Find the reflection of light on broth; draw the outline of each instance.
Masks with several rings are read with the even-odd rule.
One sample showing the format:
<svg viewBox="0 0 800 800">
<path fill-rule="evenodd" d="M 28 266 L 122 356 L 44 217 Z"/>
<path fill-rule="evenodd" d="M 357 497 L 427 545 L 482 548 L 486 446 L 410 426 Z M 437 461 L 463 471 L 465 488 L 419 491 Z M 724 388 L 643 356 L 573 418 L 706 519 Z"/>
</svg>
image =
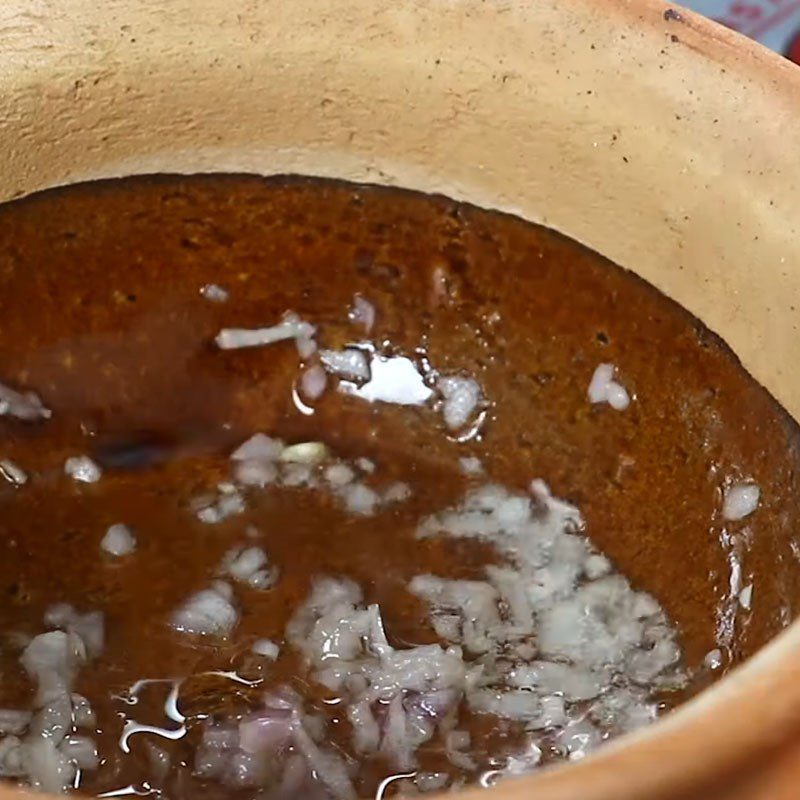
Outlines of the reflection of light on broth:
<svg viewBox="0 0 800 800">
<path fill-rule="evenodd" d="M 380 402 L 404 405 L 423 405 L 431 399 L 433 391 L 426 383 L 415 362 L 404 356 L 392 356 L 386 357 L 373 353 L 369 361 L 370 379 L 360 386 L 350 382 L 339 383 L 340 390 L 370 402 Z"/>
</svg>

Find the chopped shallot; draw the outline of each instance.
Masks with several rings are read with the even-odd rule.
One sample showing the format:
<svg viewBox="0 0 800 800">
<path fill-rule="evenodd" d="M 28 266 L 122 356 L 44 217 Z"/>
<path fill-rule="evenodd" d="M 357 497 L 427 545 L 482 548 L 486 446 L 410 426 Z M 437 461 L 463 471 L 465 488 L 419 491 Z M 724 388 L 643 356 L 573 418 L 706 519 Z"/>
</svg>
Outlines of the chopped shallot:
<svg viewBox="0 0 800 800">
<path fill-rule="evenodd" d="M 5 385 L 0 382 L 0 415 L 9 415 L 25 421 L 34 421 L 40 419 L 49 419 L 53 413 L 44 406 L 38 396 L 32 392 L 19 392 Z"/>
<path fill-rule="evenodd" d="M 621 411 L 626 409 L 630 403 L 630 397 L 626 389 L 620 384 L 614 380 L 615 366 L 604 362 L 596 368 L 592 376 L 588 389 L 588 397 L 592 404 L 607 402 L 613 409 Z"/>
<path fill-rule="evenodd" d="M 277 460 L 285 448 L 284 442 L 270 437 L 262 433 L 256 433 L 249 439 L 239 446 L 231 455 L 231 459 L 236 460 L 255 460 L 272 461 Z"/>
<path fill-rule="evenodd" d="M 103 651 L 105 642 L 105 624 L 103 612 L 95 611 L 80 613 L 70 603 L 58 603 L 48 608 L 45 613 L 44 622 L 48 627 L 59 628 L 79 637 L 88 655 L 92 657 L 98 656 Z"/>
<path fill-rule="evenodd" d="M 17 487 L 22 486 L 28 482 L 28 475 L 16 464 L 12 460 L 5 459 L 0 462 L 0 474 L 10 483 Z"/>
<path fill-rule="evenodd" d="M 295 339 L 296 349 L 301 360 L 306 361 L 317 351 L 318 347 L 316 341 L 309 335 L 304 336 L 299 336 Z"/>
<path fill-rule="evenodd" d="M 201 286 L 200 293 L 203 298 L 215 303 L 225 303 L 229 298 L 229 292 L 220 285 L 211 283 Z"/>
<path fill-rule="evenodd" d="M 348 317 L 351 322 L 362 327 L 366 333 L 370 333 L 374 325 L 376 318 L 376 311 L 374 305 L 359 294 L 354 295 L 353 305 L 348 313 Z"/>
<path fill-rule="evenodd" d="M 469 423 L 482 400 L 482 394 L 481 389 L 477 382 L 472 379 L 461 376 L 445 376 L 438 379 L 436 386 L 444 399 L 443 414 L 446 426 L 452 431 L 456 431 L 464 427 Z"/>
<path fill-rule="evenodd" d="M 262 639 L 255 641 L 251 648 L 252 652 L 256 654 L 272 660 L 276 660 L 280 652 L 280 648 L 276 643 L 269 639 Z"/>
<path fill-rule="evenodd" d="M 459 466 L 461 471 L 465 476 L 472 477 L 481 476 L 484 472 L 483 464 L 480 459 L 476 457 L 461 457 L 459 460 Z"/>
<path fill-rule="evenodd" d="M 102 474 L 101 468 L 92 459 L 87 456 L 77 456 L 68 458 L 64 466 L 64 470 L 66 474 L 78 482 L 93 483 L 99 481 Z"/>
<path fill-rule="evenodd" d="M 214 635 L 224 637 L 229 635 L 237 624 L 239 615 L 228 592 L 221 588 L 227 584 L 222 584 L 211 588 L 203 590 L 190 597 L 182 606 L 173 613 L 171 620 L 172 627 L 181 632 L 203 635 Z"/>
<path fill-rule="evenodd" d="M 311 464 L 318 464 L 328 458 L 329 454 L 327 446 L 321 442 L 302 442 L 285 448 L 281 454 L 279 460 L 284 463 Z"/>
<path fill-rule="evenodd" d="M 353 348 L 341 350 L 321 350 L 319 355 L 323 365 L 331 373 L 346 380 L 364 383 L 370 380 L 370 369 L 367 357 L 363 351 Z"/>
<path fill-rule="evenodd" d="M 136 539 L 133 533 L 129 527 L 123 524 L 118 523 L 112 525 L 107 529 L 106 533 L 101 541 L 101 548 L 106 552 L 113 556 L 119 557 L 131 554 L 136 550 Z"/>
<path fill-rule="evenodd" d="M 722 666 L 723 661 L 722 650 L 715 648 L 707 653 L 704 659 L 703 663 L 705 667 L 711 670 L 715 670 Z"/>
<path fill-rule="evenodd" d="M 9 709 L 0 709 L 0 734 L 5 735 L 11 734 L 15 735 L 19 735 L 24 733 L 31 721 L 33 714 L 29 711 L 24 711 Z"/>
<path fill-rule="evenodd" d="M 327 467 L 324 473 L 325 478 L 332 486 L 339 487 L 346 485 L 354 480 L 355 474 L 353 470 L 348 465 L 341 463 L 336 463 Z"/>
<path fill-rule="evenodd" d="M 760 498 L 760 489 L 755 483 L 741 482 L 733 485 L 725 491 L 722 512 L 724 519 L 731 521 L 738 521 L 748 516 L 757 509 Z"/>
<path fill-rule="evenodd" d="M 321 366 L 317 364 L 306 369 L 302 374 L 300 378 L 300 389 L 304 397 L 309 400 L 315 400 L 322 396 L 326 388 L 327 382 L 327 375 L 325 371 Z"/>
<path fill-rule="evenodd" d="M 286 313 L 281 322 L 271 327 L 256 329 L 222 329 L 214 340 L 220 349 L 239 349 L 267 345 L 288 339 L 303 340 L 311 339 L 316 331 L 313 326 L 302 320 L 293 313 Z"/>
</svg>

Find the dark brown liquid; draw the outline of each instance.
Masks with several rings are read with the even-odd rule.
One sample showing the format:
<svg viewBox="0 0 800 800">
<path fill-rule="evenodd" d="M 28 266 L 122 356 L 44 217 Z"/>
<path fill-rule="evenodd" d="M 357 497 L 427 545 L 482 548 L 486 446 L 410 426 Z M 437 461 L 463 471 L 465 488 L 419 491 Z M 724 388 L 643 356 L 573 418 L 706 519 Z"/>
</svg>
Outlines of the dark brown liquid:
<svg viewBox="0 0 800 800">
<path fill-rule="evenodd" d="M 466 485 L 457 458 L 478 454 L 492 479 L 521 490 L 536 476 L 583 510 L 589 535 L 636 587 L 653 593 L 679 627 L 686 663 L 694 669 L 714 647 L 730 573 L 724 538 L 732 530 L 749 530 L 742 570 L 755 587 L 751 612 L 739 614 L 726 666 L 750 655 L 795 616 L 800 576 L 794 534 L 800 520 L 798 431 L 772 398 L 746 374 L 730 351 L 686 312 L 635 277 L 564 237 L 512 217 L 411 193 L 323 182 L 217 177 L 130 179 L 47 192 L 0 208 L 0 380 L 36 391 L 54 415 L 47 423 L 28 424 L 0 418 L 1 456 L 13 460 L 33 477 L 26 487 L 1 486 L 0 633 L 38 634 L 46 607 L 62 601 L 107 615 L 105 653 L 82 669 L 77 686 L 97 710 L 102 768 L 83 775 L 82 790 L 95 794 L 142 782 L 150 776 L 141 735 L 132 737 L 129 758 L 117 748 L 127 706 L 116 698 L 141 678 L 187 678 L 180 696 L 191 734 L 183 740 L 157 742 L 189 765 L 169 778 L 168 797 L 222 796 L 225 790 L 190 778 L 194 715 L 254 706 L 266 686 L 289 682 L 316 697 L 290 653 L 272 667 L 248 654 L 254 639 L 282 640 L 287 620 L 305 597 L 314 574 L 349 575 L 364 587 L 367 601 L 380 603 L 393 642 L 436 642 L 424 608 L 404 587 L 420 571 L 473 579 L 493 556 L 488 549 L 444 539 L 415 540 L 418 519 L 459 499 Z M 290 395 L 299 364 L 291 342 L 223 354 L 211 344 L 219 328 L 272 326 L 288 308 L 319 326 L 329 347 L 358 338 L 346 315 L 355 292 L 366 296 L 379 312 L 372 340 L 386 349 L 409 354 L 422 347 L 439 369 L 474 373 L 493 403 L 481 439 L 457 445 L 427 409 L 376 405 L 329 391 L 310 417 L 299 413 Z M 280 488 L 254 497 L 247 512 L 215 526 L 203 525 L 188 508 L 192 499 L 227 477 L 229 451 L 258 430 L 292 441 L 324 440 L 342 457 L 368 456 L 377 463 L 381 481 L 404 480 L 413 487 L 412 500 L 375 518 L 352 518 L 322 495 Z M 214 646 L 174 633 L 168 615 L 192 593 L 207 586 L 226 550 L 245 541 L 250 524 L 282 575 L 270 592 L 241 591 L 242 618 L 230 642 Z M 761 486 L 762 506 L 745 523 L 726 527 L 719 514 L 720 488 L 727 477 L 750 477 Z M 586 387 L 600 361 L 616 363 L 635 400 L 624 414 L 586 402 Z M 0 707 L 28 707 L 33 690 L 10 645 L 0 652 Z M 139 545 L 134 555 L 113 564 L 98 549 L 106 527 L 121 521 L 136 529 Z M 62 475 L 66 457 L 88 453 L 108 468 L 99 484 L 76 484 Z M 145 690 L 134 715 L 139 722 L 169 727 L 162 710 L 167 686 Z M 367 797 L 389 771 L 375 763 L 362 772 L 358 789 Z M 249 689 L 201 672 L 232 669 L 264 683 Z M 200 287 L 210 282 L 227 287 L 231 300 L 217 305 L 200 296 Z M 430 747 L 421 758 L 426 769 L 443 768 L 441 753 Z M 483 756 L 506 746 L 500 732 L 481 742 Z M 472 721 L 473 731 L 493 728 L 486 717 Z M 344 743 L 347 723 L 334 726 Z"/>
</svg>

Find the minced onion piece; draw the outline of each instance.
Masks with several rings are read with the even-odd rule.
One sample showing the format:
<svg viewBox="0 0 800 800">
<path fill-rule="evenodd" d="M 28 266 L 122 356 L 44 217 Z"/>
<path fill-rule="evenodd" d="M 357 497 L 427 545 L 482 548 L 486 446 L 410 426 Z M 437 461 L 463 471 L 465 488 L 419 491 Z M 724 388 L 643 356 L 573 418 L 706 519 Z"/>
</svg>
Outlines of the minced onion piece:
<svg viewBox="0 0 800 800">
<path fill-rule="evenodd" d="M 277 579 L 278 573 L 274 567 L 269 567 L 267 555 L 261 547 L 255 546 L 236 547 L 229 551 L 223 559 L 220 569 L 221 573 L 229 576 L 236 581 L 257 589 L 266 589 L 271 587 Z"/>
<path fill-rule="evenodd" d="M 193 595 L 178 609 L 172 614 L 170 625 L 180 632 L 225 637 L 232 632 L 238 621 L 239 615 L 233 603 L 228 585 L 218 581 L 212 588 L 202 590 Z"/>
<path fill-rule="evenodd" d="M 483 464 L 480 459 L 476 457 L 461 457 L 459 460 L 460 471 L 466 476 L 471 477 L 481 476 L 484 472 Z"/>
<path fill-rule="evenodd" d="M 369 380 L 359 385 L 348 382 L 339 383 L 339 390 L 370 402 L 380 402 L 401 405 L 423 405 L 429 400 L 433 393 L 416 363 L 411 359 L 402 355 L 388 356 L 372 353 L 369 362 Z"/>
<path fill-rule="evenodd" d="M 300 389 L 304 397 L 310 400 L 314 400 L 319 399 L 325 391 L 327 383 L 327 374 L 323 367 L 317 364 L 306 369 L 302 374 L 300 378 Z"/>
<path fill-rule="evenodd" d="M 284 463 L 308 464 L 313 465 L 318 464 L 327 459 L 329 455 L 329 451 L 327 447 L 324 443 L 316 441 L 317 442 L 303 442 L 288 446 L 280 454 L 279 460 Z"/>
<path fill-rule="evenodd" d="M 542 756 L 541 748 L 533 741 L 529 741 L 525 748 L 521 753 L 508 757 L 505 768 L 500 772 L 506 776 L 522 775 L 529 772 L 540 763 Z"/>
<path fill-rule="evenodd" d="M 53 628 L 59 628 L 80 638 L 89 656 L 95 657 L 101 654 L 104 648 L 105 640 L 105 623 L 103 611 L 78 612 L 70 603 L 58 603 L 45 610 L 44 621 L 47 626 Z"/>
<path fill-rule="evenodd" d="M 274 482 L 278 475 L 277 467 L 274 463 L 253 459 L 251 460 L 243 460 L 237 461 L 234 470 L 234 475 L 237 483 L 246 486 L 250 486 L 263 487 Z"/>
<path fill-rule="evenodd" d="M 220 782 L 230 790 L 254 789 L 264 784 L 270 774 L 269 763 L 264 753 L 251 753 L 238 746 L 239 736 L 233 726 L 208 726 L 204 732 L 200 746 L 196 751 L 194 763 L 194 773 L 199 776 Z"/>
<path fill-rule="evenodd" d="M 602 691 L 607 677 L 602 670 L 598 672 L 571 664 L 544 661 L 540 661 L 514 667 L 509 673 L 508 680 L 511 685 L 522 688 L 534 688 L 538 691 L 561 693 L 568 701 L 577 701 L 590 700 L 598 696 Z"/>
<path fill-rule="evenodd" d="M 386 489 L 383 494 L 383 501 L 387 503 L 398 503 L 403 502 L 410 498 L 412 493 L 411 487 L 407 483 L 401 482 L 395 482 Z"/>
<path fill-rule="evenodd" d="M 601 742 L 601 732 L 586 719 L 573 720 L 555 735 L 555 743 L 568 754 L 569 760 L 574 761 L 582 759 Z"/>
<path fill-rule="evenodd" d="M 343 486 L 353 481 L 355 477 L 355 473 L 348 465 L 341 463 L 336 463 L 327 467 L 324 472 L 324 477 L 332 486 L 339 487 Z"/>
<path fill-rule="evenodd" d="M 17 465 L 11 460 L 5 459 L 0 462 L 0 472 L 7 481 L 15 486 L 19 487 L 27 483 L 28 477 L 26 473 Z"/>
<path fill-rule="evenodd" d="M 63 754 L 77 765 L 81 769 L 93 770 L 97 768 L 99 764 L 99 757 L 96 744 L 93 740 L 85 736 L 76 735 L 72 735 L 65 738 L 62 743 L 60 749 Z"/>
<path fill-rule="evenodd" d="M 760 498 L 760 488 L 753 482 L 741 482 L 732 485 L 725 491 L 722 512 L 724 519 L 731 521 L 738 521 L 748 516 L 757 509 Z"/>
<path fill-rule="evenodd" d="M 24 669 L 38 684 L 37 703 L 45 703 L 49 698 L 69 691 L 79 666 L 86 660 L 86 647 L 77 635 L 60 631 L 49 631 L 33 638 L 20 657 L 20 661 Z"/>
<path fill-rule="evenodd" d="M 281 478 L 282 485 L 289 487 L 313 487 L 317 485 L 317 481 L 314 472 L 315 464 L 300 462 L 289 462 L 281 466 L 283 467 Z"/>
<path fill-rule="evenodd" d="M 49 793 L 62 793 L 73 784 L 76 771 L 76 767 L 59 749 L 55 743 L 48 738 L 38 738 L 27 745 L 24 759 L 28 773 L 31 788 Z"/>
<path fill-rule="evenodd" d="M 214 500 L 204 502 L 196 512 L 197 519 L 206 524 L 216 524 L 230 517 L 243 513 L 246 507 L 244 499 L 233 485 L 220 484 L 218 487 L 219 493 L 218 497 Z"/>
<path fill-rule="evenodd" d="M 70 693 L 77 671 L 88 655 L 97 655 L 102 647 L 102 631 L 98 637 L 95 623 L 102 622 L 102 612 L 79 614 L 68 604 L 58 604 L 47 611 L 46 621 L 69 626 L 69 631 L 52 631 L 38 635 L 29 642 L 20 658 L 22 666 L 37 685 L 34 715 L 27 712 L 0 712 L 0 725 L 4 725 L 7 733 L 13 728 L 23 739 L 9 733 L 0 742 L 0 772 L 5 775 L 24 778 L 29 787 L 55 793 L 63 792 L 72 787 L 79 769 L 88 770 L 96 769 L 99 763 L 95 744 L 89 737 L 72 733 L 74 727 L 84 727 L 94 718 L 88 703 L 82 696 Z"/>
<path fill-rule="evenodd" d="M 277 790 L 281 797 L 325 797 L 334 800 L 356 800 L 357 795 L 344 760 L 334 749 L 326 746 L 324 724 L 318 716 L 304 713 L 301 700 L 293 691 L 284 687 L 265 698 L 263 708 L 242 719 L 232 741 L 225 738 L 221 747 L 210 735 L 222 733 L 227 737 L 229 729 L 218 730 L 206 728 L 203 739 L 204 746 L 203 762 L 196 762 L 196 771 L 206 775 L 213 774 L 233 788 L 241 785 L 237 775 L 231 775 L 231 758 L 216 759 L 213 751 L 224 748 L 234 756 L 234 765 L 243 757 L 250 763 L 266 756 L 278 771 L 279 784 Z M 262 786 L 265 778 L 259 775 L 255 785 Z"/>
<path fill-rule="evenodd" d="M 446 426 L 451 430 L 455 431 L 464 427 L 469 423 L 482 400 L 482 393 L 479 384 L 471 378 L 457 376 L 441 376 L 436 383 L 436 387 L 444 399 L 442 410 Z"/>
<path fill-rule="evenodd" d="M 49 419 L 53 413 L 43 405 L 39 397 L 34 392 L 19 392 L 5 385 L 0 382 L 0 415 L 9 415 L 25 421 L 32 421 L 40 419 Z"/>
<path fill-rule="evenodd" d="M 285 448 L 285 444 L 281 441 L 268 436 L 262 433 L 256 433 L 237 448 L 229 457 L 233 460 L 256 460 L 273 461 L 277 460 Z"/>
<path fill-rule="evenodd" d="M 367 357 L 363 351 L 352 348 L 341 350 L 321 350 L 319 356 L 322 363 L 329 372 L 346 380 L 364 383 L 370 380 L 370 369 Z"/>
<path fill-rule="evenodd" d="M 380 502 L 380 497 L 374 490 L 362 483 L 351 483 L 342 488 L 341 492 L 341 496 L 344 501 L 346 509 L 352 513 L 367 516 L 373 515 Z"/>
<path fill-rule="evenodd" d="M 518 719 L 530 729 L 553 729 L 573 759 L 601 740 L 600 731 L 575 719 L 564 701 L 589 703 L 588 712 L 603 720 L 604 729 L 630 730 L 651 720 L 656 711 L 646 692 L 682 686 L 685 682 L 675 630 L 670 626 L 657 602 L 651 596 L 633 590 L 581 533 L 583 522 L 578 509 L 554 497 L 542 481 L 531 483 L 531 497 L 490 484 L 471 490 L 459 505 L 421 521 L 419 536 L 443 535 L 479 539 L 491 544 L 507 563 L 486 567 L 486 581 L 454 581 L 431 576 L 417 576 L 410 584 L 411 591 L 429 603 L 434 630 L 447 643 L 460 645 L 478 657 L 475 663 L 484 665 L 483 686 L 465 696 L 473 711 Z M 519 660 L 498 671 L 498 658 L 507 659 L 514 653 Z M 534 648 L 525 642 L 534 636 Z M 579 747 L 582 736 L 587 747 Z"/>
<path fill-rule="evenodd" d="M 75 456 L 67 459 L 64 466 L 65 473 L 77 482 L 93 483 L 98 481 L 102 475 L 102 471 L 99 465 L 87 456 Z"/>
<path fill-rule="evenodd" d="M 715 670 L 721 667 L 723 658 L 721 650 L 717 648 L 708 652 L 704 658 L 703 665 L 710 670 Z"/>
<path fill-rule="evenodd" d="M 592 580 L 602 577 L 611 572 L 612 568 L 611 562 L 606 557 L 601 554 L 592 554 L 587 559 L 584 565 L 584 571 L 587 577 Z"/>
<path fill-rule="evenodd" d="M 277 659 L 280 652 L 280 647 L 273 641 L 269 639 L 258 639 L 251 647 L 252 652 L 273 661 Z"/>
<path fill-rule="evenodd" d="M 587 392 L 590 402 L 594 404 L 605 402 L 614 409 L 621 411 L 626 409 L 630 403 L 630 397 L 626 389 L 614 379 L 615 369 L 614 364 L 602 363 L 596 368 L 592 376 Z"/>
<path fill-rule="evenodd" d="M 445 752 L 449 762 L 458 768 L 468 771 L 473 771 L 478 767 L 473 759 L 465 751 L 469 749 L 471 745 L 471 737 L 468 731 L 455 729 L 448 732 L 445 736 Z"/>
<path fill-rule="evenodd" d="M 163 748 L 159 746 L 149 739 L 146 743 L 148 763 L 153 774 L 156 778 L 163 781 L 168 774 L 172 764 L 172 759 L 169 753 Z"/>
<path fill-rule="evenodd" d="M 436 791 L 445 787 L 449 781 L 450 777 L 446 772 L 418 772 L 414 777 L 414 783 L 421 793 L 426 793 Z"/>
<path fill-rule="evenodd" d="M 23 734 L 30 724 L 33 714 L 30 710 L 0 709 L 0 734 L 5 735 L 11 734 L 18 735 Z"/>
<path fill-rule="evenodd" d="M 739 604 L 746 610 L 750 610 L 752 601 L 753 589 L 753 585 L 751 582 L 741 590 L 738 596 Z"/>
<path fill-rule="evenodd" d="M 434 610 L 431 620 L 434 628 L 443 639 L 460 642 L 468 652 L 484 653 L 493 648 L 492 639 L 493 633 L 501 628 L 502 623 L 498 609 L 500 595 L 494 587 L 483 581 L 445 580 L 433 575 L 417 575 L 409 584 L 410 592 L 428 602 Z"/>
<path fill-rule="evenodd" d="M 131 529 L 127 526 L 121 523 L 117 523 L 110 526 L 107 530 L 100 544 L 102 550 L 115 557 L 121 557 L 133 553 L 136 548 L 136 539 Z"/>
<path fill-rule="evenodd" d="M 212 302 L 219 303 L 225 303 L 229 298 L 229 292 L 221 286 L 217 284 L 210 283 L 201 287 L 200 292 L 202 297 Z"/>
<path fill-rule="evenodd" d="M 236 464 L 234 471 L 236 481 L 242 485 L 263 487 L 274 482 L 278 475 L 276 461 L 284 450 L 285 446 L 283 442 L 261 433 L 257 433 L 243 443 L 231 454 L 231 458 Z"/>
<path fill-rule="evenodd" d="M 437 730 L 454 711 L 463 693 L 473 685 L 480 673 L 464 662 L 459 648 L 444 648 L 438 645 L 425 645 L 396 649 L 388 643 L 378 606 L 364 607 L 360 588 L 349 580 L 325 578 L 316 581 L 306 602 L 295 614 L 287 627 L 287 641 L 304 655 L 317 681 L 342 696 L 347 705 L 347 714 L 353 728 L 354 746 L 364 755 L 381 751 L 398 769 L 414 768 L 416 748 L 433 737 Z M 377 726 L 373 714 L 379 707 L 388 708 L 388 716 L 383 726 Z"/>
<path fill-rule="evenodd" d="M 296 349 L 301 360 L 306 361 L 317 351 L 318 347 L 315 339 L 310 336 L 299 336 L 295 339 Z"/>
<path fill-rule="evenodd" d="M 376 464 L 371 460 L 365 457 L 360 457 L 356 459 L 355 464 L 357 468 L 366 474 L 371 474 L 375 473 L 376 469 Z"/>
<path fill-rule="evenodd" d="M 96 716 L 88 700 L 84 696 L 72 692 L 71 697 L 74 723 L 77 728 L 92 728 L 96 726 L 97 722 Z"/>
<path fill-rule="evenodd" d="M 355 294 L 353 303 L 348 313 L 348 317 L 351 322 L 362 327 L 366 333 L 370 333 L 374 325 L 376 318 L 376 310 L 373 304 L 367 300 L 360 294 Z"/>
<path fill-rule="evenodd" d="M 216 335 L 215 342 L 220 349 L 236 349 L 262 346 L 289 339 L 302 340 L 310 339 L 314 336 L 315 328 L 289 311 L 278 324 L 267 328 L 251 329 L 223 329 Z"/>
<path fill-rule="evenodd" d="M 255 546 L 244 548 L 237 547 L 227 553 L 223 560 L 223 571 L 238 581 L 246 582 L 252 574 L 263 567 L 267 562 L 267 557 L 262 548 Z"/>
</svg>

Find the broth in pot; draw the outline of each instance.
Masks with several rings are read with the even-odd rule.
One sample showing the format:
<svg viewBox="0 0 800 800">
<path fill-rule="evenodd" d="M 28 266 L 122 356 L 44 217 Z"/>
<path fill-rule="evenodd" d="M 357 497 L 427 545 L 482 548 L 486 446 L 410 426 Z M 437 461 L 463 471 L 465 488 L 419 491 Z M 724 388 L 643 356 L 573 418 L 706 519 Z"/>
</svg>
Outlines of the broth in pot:
<svg viewBox="0 0 800 800">
<path fill-rule="evenodd" d="M 49 191 L 0 207 L 0 409 L 2 486 L 0 775 L 29 787 L 101 796 L 156 795 L 168 798 L 381 798 L 493 783 L 562 760 L 578 760 L 609 739 L 652 722 L 748 657 L 794 618 L 799 575 L 798 427 L 702 323 L 640 279 L 559 234 L 511 216 L 405 191 L 309 179 L 214 175 L 129 178 Z"/>
</svg>

